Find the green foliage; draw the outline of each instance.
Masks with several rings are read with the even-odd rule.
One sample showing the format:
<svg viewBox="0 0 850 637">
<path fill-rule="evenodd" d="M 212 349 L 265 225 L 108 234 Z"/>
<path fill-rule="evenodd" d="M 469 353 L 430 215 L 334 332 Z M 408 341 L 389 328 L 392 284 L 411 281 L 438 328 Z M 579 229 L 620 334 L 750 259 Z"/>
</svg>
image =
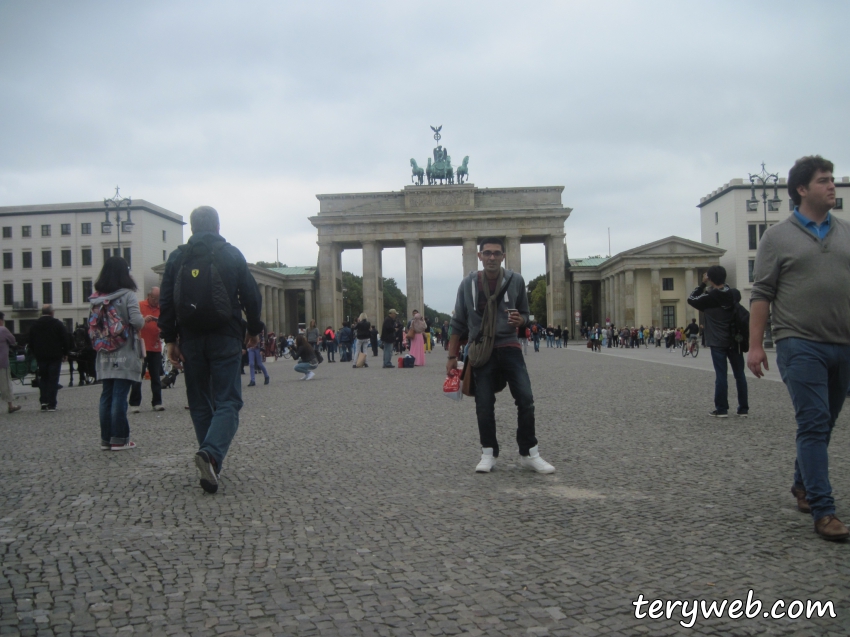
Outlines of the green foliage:
<svg viewBox="0 0 850 637">
<path fill-rule="evenodd" d="M 342 284 L 345 291 L 343 293 L 343 320 L 347 320 L 356 321 L 358 316 L 363 312 L 363 300 L 362 277 L 354 275 L 352 273 L 344 271 L 342 274 Z"/>
<path fill-rule="evenodd" d="M 399 320 L 404 320 L 406 317 L 407 299 L 405 294 L 401 292 L 394 278 L 383 278 L 384 316 L 391 309 L 396 309 L 399 314 Z"/>
<path fill-rule="evenodd" d="M 269 268 L 283 267 L 287 267 L 287 265 L 279 262 L 271 262 L 259 261 L 254 264 L 260 267 Z"/>
<path fill-rule="evenodd" d="M 349 317 L 353 322 L 363 310 L 363 300 L 362 277 L 346 271 L 342 272 L 343 286 L 345 288 L 343 310 L 344 318 Z M 406 316 L 407 306 L 407 297 L 399 288 L 394 278 L 383 278 L 384 317 L 390 309 L 397 309 L 399 320 L 406 322 L 409 317 Z M 439 312 L 426 305 L 422 310 L 426 318 L 431 319 L 433 325 L 440 324 L 445 320 L 450 320 L 450 315 Z M 380 321 L 383 317 L 369 317 L 373 321 Z"/>
<path fill-rule="evenodd" d="M 587 324 L 592 325 L 597 321 L 593 314 L 593 290 L 591 285 L 581 285 L 581 302 L 582 324 L 588 323 Z"/>
<path fill-rule="evenodd" d="M 529 306 L 530 312 L 540 324 L 547 325 L 547 318 L 546 285 L 545 274 L 534 279 L 535 284 L 529 295 Z"/>
</svg>

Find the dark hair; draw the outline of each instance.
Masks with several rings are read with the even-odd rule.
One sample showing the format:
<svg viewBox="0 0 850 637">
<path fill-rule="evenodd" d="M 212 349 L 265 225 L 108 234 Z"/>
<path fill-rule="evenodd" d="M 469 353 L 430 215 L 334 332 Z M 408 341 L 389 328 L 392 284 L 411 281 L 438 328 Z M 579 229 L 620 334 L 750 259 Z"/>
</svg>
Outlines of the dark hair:
<svg viewBox="0 0 850 637">
<path fill-rule="evenodd" d="M 298 335 L 295 340 L 295 345 L 298 346 L 302 346 L 307 344 L 307 342 L 306 337 L 302 335 Z"/>
<path fill-rule="evenodd" d="M 128 289 L 136 292 L 137 287 L 129 272 L 129 264 L 121 257 L 117 256 L 113 256 L 106 259 L 94 285 L 95 290 L 99 293 L 104 294 L 109 294 L 121 289 Z"/>
<path fill-rule="evenodd" d="M 708 268 L 706 274 L 713 283 L 717 285 L 721 285 L 725 283 L 727 275 L 726 270 L 723 266 L 716 265 Z"/>
<path fill-rule="evenodd" d="M 789 172 L 787 184 L 790 198 L 794 201 L 795 205 L 799 206 L 801 202 L 801 197 L 797 189 L 801 186 L 807 187 L 816 173 L 820 171 L 833 173 L 834 167 L 833 163 L 816 154 L 815 156 L 806 156 L 797 160 Z"/>
<path fill-rule="evenodd" d="M 488 238 L 481 239 L 479 243 L 479 251 L 483 251 L 485 244 L 496 244 L 500 245 L 502 251 L 505 252 L 505 246 L 503 238 L 491 237 L 486 237 Z"/>
</svg>

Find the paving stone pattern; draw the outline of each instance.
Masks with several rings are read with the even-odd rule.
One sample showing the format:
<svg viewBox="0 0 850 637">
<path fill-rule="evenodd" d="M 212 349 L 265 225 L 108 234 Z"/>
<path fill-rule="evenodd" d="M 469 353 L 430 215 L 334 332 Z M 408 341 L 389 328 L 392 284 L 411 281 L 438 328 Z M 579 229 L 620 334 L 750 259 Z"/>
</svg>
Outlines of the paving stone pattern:
<svg viewBox="0 0 850 637">
<path fill-rule="evenodd" d="M 444 352 L 429 354 L 426 368 L 384 371 L 376 358 L 368 369 L 353 370 L 349 364 L 323 364 L 312 382 L 299 382 L 289 360 L 270 363 L 271 385 L 245 389 L 241 426 L 227 460 L 219 495 L 203 494 L 192 461 L 196 447 L 180 378 L 177 390 L 164 392 L 166 412 L 131 415 L 131 434 L 140 446 L 132 452 L 100 452 L 97 416 L 98 386 L 61 390 L 57 413 L 39 413 L 33 396 L 24 396 L 25 411 L 0 417 L 0 636 L 11 635 L 598 635 L 850 635 L 850 545 L 824 542 L 813 533 L 811 518 L 796 511 L 789 491 L 794 453 L 794 420 L 783 384 L 750 380 L 752 418 L 717 420 L 705 416 L 712 403 L 713 374 L 703 369 L 660 365 L 627 358 L 545 348 L 529 355 L 541 452 L 558 470 L 551 476 L 519 470 L 513 439 L 514 406 L 506 391 L 498 397 L 497 416 L 503 453 L 493 474 L 474 474 L 479 455 L 473 400 L 455 403 L 441 396 Z M 673 619 L 635 619 L 632 603 L 636 598 L 676 600 L 745 598 L 749 588 L 767 607 L 777 599 L 832 600 L 838 617 L 814 619 L 699 619 L 690 631 Z M 847 415 L 841 417 L 831 444 L 831 473 L 840 516 L 850 520 L 850 469 Z"/>
</svg>

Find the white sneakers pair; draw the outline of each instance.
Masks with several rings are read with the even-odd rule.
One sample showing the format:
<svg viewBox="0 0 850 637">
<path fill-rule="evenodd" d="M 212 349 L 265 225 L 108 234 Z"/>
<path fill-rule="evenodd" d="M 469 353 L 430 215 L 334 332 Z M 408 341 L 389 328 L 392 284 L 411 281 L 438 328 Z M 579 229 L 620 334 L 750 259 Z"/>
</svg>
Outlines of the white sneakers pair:
<svg viewBox="0 0 850 637">
<path fill-rule="evenodd" d="M 300 380 L 304 381 L 311 380 L 315 376 L 314 372 L 310 371 L 311 372 L 306 373 Z"/>
<path fill-rule="evenodd" d="M 520 467 L 523 468 L 546 474 L 552 473 L 556 470 L 553 466 L 540 457 L 537 445 L 529 450 L 529 456 L 520 456 Z M 480 461 L 476 467 L 475 472 L 484 473 L 492 471 L 496 463 L 496 459 L 493 454 L 493 448 L 482 448 L 482 456 Z"/>
</svg>

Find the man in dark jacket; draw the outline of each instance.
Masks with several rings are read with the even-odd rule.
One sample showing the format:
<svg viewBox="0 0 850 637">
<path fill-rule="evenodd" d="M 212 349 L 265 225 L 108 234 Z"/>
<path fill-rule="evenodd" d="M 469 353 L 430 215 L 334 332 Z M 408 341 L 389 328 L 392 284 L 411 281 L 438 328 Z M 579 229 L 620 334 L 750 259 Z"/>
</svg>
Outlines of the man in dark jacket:
<svg viewBox="0 0 850 637">
<path fill-rule="evenodd" d="M 396 337 L 396 323 L 397 311 L 394 309 L 390 309 L 382 325 L 381 336 L 381 340 L 383 344 L 384 351 L 383 356 L 383 368 L 392 368 L 396 367 L 392 363 L 393 350 Z"/>
<path fill-rule="evenodd" d="M 239 412 L 243 404 L 240 368 L 243 337 L 247 349 L 256 346 L 265 327 L 260 319 L 262 299 L 242 253 L 223 239 L 219 233 L 220 225 L 217 211 L 208 205 L 194 209 L 190 216 L 192 235 L 187 244 L 172 252 L 166 264 L 160 292 L 160 315 L 158 323 L 167 346 L 167 357 L 178 370 L 184 362 L 187 397 L 199 447 L 195 457 L 202 488 L 209 493 L 216 493 L 222 465 L 239 423 Z M 190 249 L 202 252 L 205 248 L 214 252 L 214 263 L 229 296 L 231 316 L 224 324 L 214 328 L 191 328 L 178 322 L 178 304 L 180 299 L 175 298 L 175 285 L 180 277 L 180 268 Z M 243 334 L 242 311 L 247 318 L 247 339 Z M 197 270 L 191 270 L 192 277 L 198 277 Z"/>
<path fill-rule="evenodd" d="M 716 374 L 715 385 L 715 409 L 708 414 L 714 417 L 727 418 L 729 407 L 728 400 L 727 361 L 731 365 L 737 388 L 738 400 L 737 415 L 745 418 L 748 414 L 748 390 L 743 355 L 734 338 L 733 330 L 734 320 L 734 306 L 742 299 L 739 291 L 726 285 L 726 269 L 718 265 L 709 268 L 703 277 L 703 281 L 692 293 L 688 299 L 688 304 L 705 314 L 705 343 L 710 349 Z"/>
<path fill-rule="evenodd" d="M 36 359 L 38 364 L 39 384 L 41 411 L 56 411 L 59 380 L 62 360 L 67 356 L 69 349 L 69 338 L 67 330 L 62 322 L 54 317 L 53 305 L 45 304 L 42 309 L 42 315 L 31 328 L 29 335 L 28 347 Z"/>
</svg>

